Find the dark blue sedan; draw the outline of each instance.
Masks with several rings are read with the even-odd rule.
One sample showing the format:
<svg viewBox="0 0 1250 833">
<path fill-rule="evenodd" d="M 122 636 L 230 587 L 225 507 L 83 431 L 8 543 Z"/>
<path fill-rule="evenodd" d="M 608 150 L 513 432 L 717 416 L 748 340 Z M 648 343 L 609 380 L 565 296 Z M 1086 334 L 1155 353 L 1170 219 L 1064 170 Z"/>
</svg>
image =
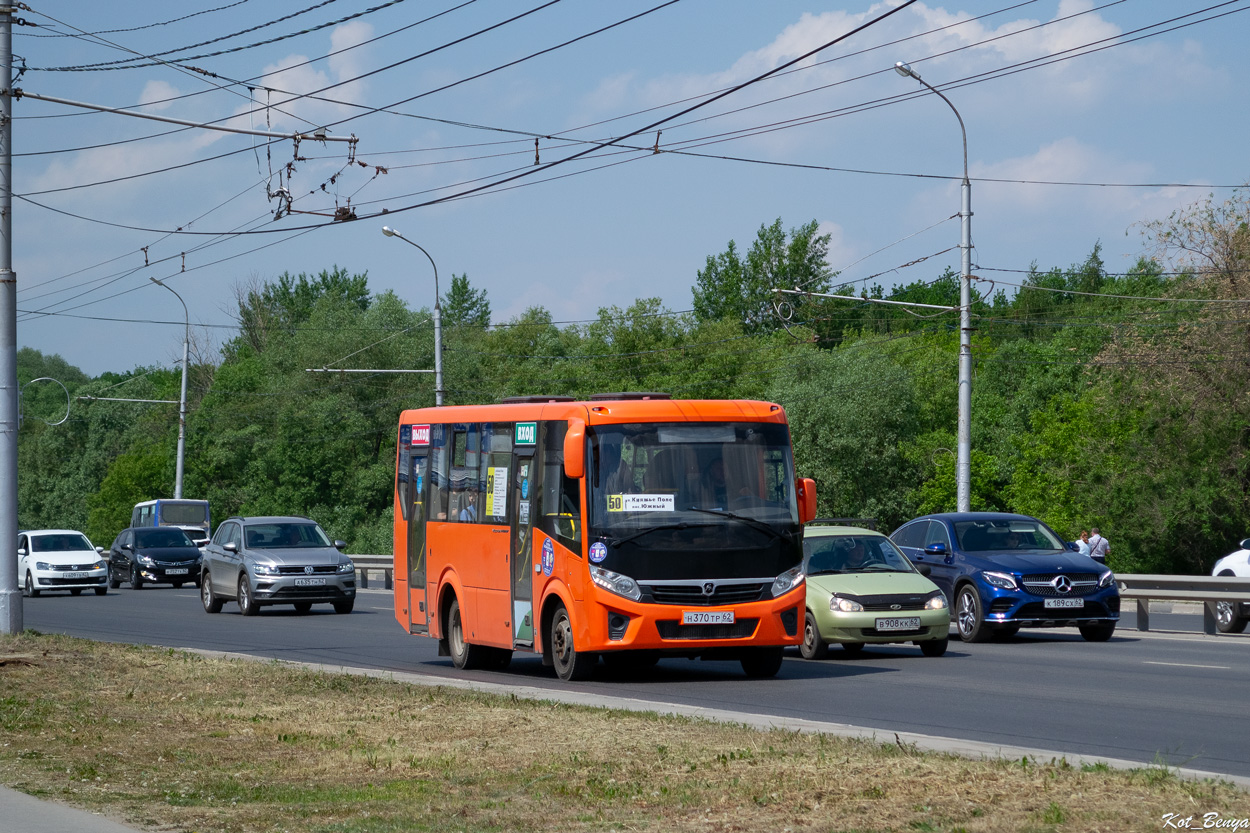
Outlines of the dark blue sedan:
<svg viewBox="0 0 1250 833">
<path fill-rule="evenodd" d="M 1089 641 L 1108 641 L 1119 619 L 1120 597 L 1111 571 L 1087 556 L 1076 553 L 1044 523 L 1030 516 L 1002 513 L 937 513 L 909 521 L 889 537 L 916 565 L 930 568 L 930 577 L 948 597 L 961 641 L 978 643 L 996 635 L 1008 637 L 1023 627 L 1078 627 L 1082 636 Z"/>
</svg>

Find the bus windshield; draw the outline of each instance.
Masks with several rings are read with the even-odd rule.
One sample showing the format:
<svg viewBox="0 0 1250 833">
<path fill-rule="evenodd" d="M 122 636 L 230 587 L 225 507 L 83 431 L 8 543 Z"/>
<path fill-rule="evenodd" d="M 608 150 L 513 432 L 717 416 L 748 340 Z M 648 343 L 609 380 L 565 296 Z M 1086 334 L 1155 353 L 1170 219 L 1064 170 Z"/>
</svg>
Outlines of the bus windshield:
<svg viewBox="0 0 1250 833">
<path fill-rule="evenodd" d="M 590 438 L 588 465 L 590 524 L 598 534 L 621 535 L 649 527 L 679 524 L 720 525 L 734 518 L 769 524 L 798 524 L 798 514 L 788 429 L 784 424 L 684 422 L 595 426 L 587 432 Z"/>
</svg>

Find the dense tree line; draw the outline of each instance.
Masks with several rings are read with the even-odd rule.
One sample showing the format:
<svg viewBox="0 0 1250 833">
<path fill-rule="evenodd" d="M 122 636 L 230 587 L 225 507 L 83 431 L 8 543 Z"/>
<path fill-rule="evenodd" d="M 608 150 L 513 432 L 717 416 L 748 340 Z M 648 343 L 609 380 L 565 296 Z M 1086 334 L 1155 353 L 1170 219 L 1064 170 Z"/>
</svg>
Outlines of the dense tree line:
<svg viewBox="0 0 1250 833">
<path fill-rule="evenodd" d="M 1227 203 L 1203 202 L 1143 228 L 1153 251 L 1126 274 L 1108 274 L 1096 246 L 1083 264 L 1028 272 L 1011 294 L 980 276 L 974 284 L 972 508 L 1024 512 L 1043 518 L 1064 535 L 1097 525 L 1113 540 L 1112 567 L 1125 572 L 1203 572 L 1250 531 L 1250 485 L 1246 449 L 1250 436 L 1250 232 L 1250 201 L 1239 191 Z M 653 298 L 601 309 L 593 321 L 560 326 L 541 306 L 492 326 L 488 296 L 459 274 L 442 300 L 446 399 L 449 404 L 487 402 L 511 395 L 653 390 L 684 398 L 763 398 L 783 404 L 790 419 L 798 470 L 817 479 L 821 515 L 876 518 L 887 530 L 920 513 L 953 509 L 958 313 L 875 304 L 872 298 L 957 306 L 960 280 L 952 272 L 891 289 L 842 287 L 826 262 L 827 241 L 814 222 L 786 231 L 779 220 L 763 226 L 744 256 L 733 241 L 694 277 L 692 310 L 672 311 Z M 309 514 L 357 552 L 389 552 L 396 419 L 401 408 L 434 404 L 430 375 L 311 373 L 308 369 L 433 367 L 431 311 L 411 308 L 391 293 L 370 294 L 366 277 L 337 267 L 236 288 L 240 329 L 215 359 L 192 366 L 184 495 L 210 499 L 216 519 L 235 513 Z M 58 358 L 24 348 L 18 356 L 20 382 L 52 375 L 77 396 L 66 424 L 48 426 L 65 396 L 48 384 L 27 388 L 19 447 L 19 524 L 84 528 L 96 543 L 107 543 L 127 522 L 134 502 L 172 493 L 177 408 L 80 397 L 177 399 L 178 370 L 147 368 L 90 379 Z M 812 295 L 776 295 L 778 287 L 796 288 Z"/>
</svg>

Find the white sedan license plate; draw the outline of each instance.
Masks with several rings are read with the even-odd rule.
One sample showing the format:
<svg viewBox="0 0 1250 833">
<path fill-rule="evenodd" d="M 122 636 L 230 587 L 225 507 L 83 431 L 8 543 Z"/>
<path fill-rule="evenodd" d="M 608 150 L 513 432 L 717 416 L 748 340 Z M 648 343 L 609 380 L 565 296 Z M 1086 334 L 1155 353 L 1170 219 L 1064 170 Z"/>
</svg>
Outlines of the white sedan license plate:
<svg viewBox="0 0 1250 833">
<path fill-rule="evenodd" d="M 297 587 L 320 586 L 324 586 L 327 581 L 323 578 L 296 578 L 293 584 Z"/>
<path fill-rule="evenodd" d="M 921 628 L 921 622 L 919 617 L 908 617 L 904 618 L 880 618 L 876 619 L 876 630 L 881 631 L 904 630 L 915 630 Z"/>
<path fill-rule="evenodd" d="M 62 577 L 66 579 L 84 579 L 88 578 L 88 572 L 67 572 L 63 573 Z"/>
<path fill-rule="evenodd" d="M 1083 608 L 1084 604 L 1084 600 L 1079 598 L 1048 598 L 1044 600 L 1044 608 Z"/>
<path fill-rule="evenodd" d="M 735 624 L 735 616 L 734 611 L 682 611 L 682 625 Z"/>
<path fill-rule="evenodd" d="M 167 575 L 184 575 L 188 573 L 188 568 L 167 568 L 165 571 Z"/>
</svg>

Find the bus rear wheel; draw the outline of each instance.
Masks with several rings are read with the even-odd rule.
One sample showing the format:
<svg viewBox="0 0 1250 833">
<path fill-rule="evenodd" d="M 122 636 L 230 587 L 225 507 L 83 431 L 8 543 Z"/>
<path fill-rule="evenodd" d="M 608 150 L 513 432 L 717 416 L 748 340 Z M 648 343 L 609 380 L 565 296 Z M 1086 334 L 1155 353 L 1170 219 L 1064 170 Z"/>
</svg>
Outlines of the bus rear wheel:
<svg viewBox="0 0 1250 833">
<path fill-rule="evenodd" d="M 484 667 L 487 660 L 487 648 L 471 644 L 466 641 L 460 606 L 457 599 L 453 599 L 448 610 L 446 634 L 448 638 L 448 648 L 455 667 L 462 669 L 472 669 Z"/>
<path fill-rule="evenodd" d="M 565 681 L 579 681 L 589 679 L 599 658 L 597 654 L 576 651 L 570 617 L 562 604 L 555 611 L 552 620 L 549 638 L 552 660 L 558 677 Z"/>
</svg>

